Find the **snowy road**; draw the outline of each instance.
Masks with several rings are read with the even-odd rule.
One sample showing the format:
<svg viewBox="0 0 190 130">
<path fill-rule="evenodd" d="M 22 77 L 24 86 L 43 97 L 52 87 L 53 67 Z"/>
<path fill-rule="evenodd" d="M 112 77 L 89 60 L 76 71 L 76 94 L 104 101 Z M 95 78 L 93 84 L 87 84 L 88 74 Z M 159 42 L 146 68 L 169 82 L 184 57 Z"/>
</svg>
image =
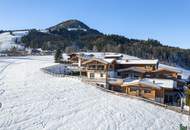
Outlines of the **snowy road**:
<svg viewBox="0 0 190 130">
<path fill-rule="evenodd" d="M 25 58 L 18 58 L 0 59 L 0 101 L 2 105 L 0 109 L 0 130 L 77 130 L 179 130 L 179 123 L 187 124 L 188 119 L 187 116 L 183 115 L 177 113 L 157 106 L 133 99 L 130 99 L 109 94 L 101 91 L 91 86 L 83 84 L 78 80 L 63 78 L 53 77 L 40 71 L 40 67 L 44 67 L 54 64 L 52 57 L 29 57 Z"/>
</svg>

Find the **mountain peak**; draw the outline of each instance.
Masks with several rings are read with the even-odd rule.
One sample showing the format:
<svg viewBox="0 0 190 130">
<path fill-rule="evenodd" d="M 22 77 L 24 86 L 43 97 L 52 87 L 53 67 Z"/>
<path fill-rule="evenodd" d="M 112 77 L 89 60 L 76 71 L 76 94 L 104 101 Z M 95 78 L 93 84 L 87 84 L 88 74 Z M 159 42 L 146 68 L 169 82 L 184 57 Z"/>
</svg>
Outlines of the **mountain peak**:
<svg viewBox="0 0 190 130">
<path fill-rule="evenodd" d="M 75 19 L 70 19 L 72 20 L 68 20 L 60 23 L 54 26 L 49 28 L 49 30 L 55 30 L 66 29 L 70 31 L 73 30 L 85 30 L 83 31 L 91 29 L 87 26 L 87 25 L 80 21 Z"/>
</svg>

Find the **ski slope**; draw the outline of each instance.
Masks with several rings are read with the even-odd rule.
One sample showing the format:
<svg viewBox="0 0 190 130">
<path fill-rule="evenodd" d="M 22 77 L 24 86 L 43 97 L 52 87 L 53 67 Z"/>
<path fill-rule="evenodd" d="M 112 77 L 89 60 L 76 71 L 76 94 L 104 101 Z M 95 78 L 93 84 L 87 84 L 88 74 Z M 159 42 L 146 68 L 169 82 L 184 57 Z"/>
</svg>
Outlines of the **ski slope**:
<svg viewBox="0 0 190 130">
<path fill-rule="evenodd" d="M 28 34 L 28 31 L 14 31 L 14 33 L 13 31 L 11 36 L 10 32 L 1 33 L 0 36 L 0 51 L 8 50 L 12 48 L 13 47 L 20 48 L 18 49 L 23 49 L 23 45 L 22 47 L 21 45 L 16 43 L 16 41 L 19 42 L 21 41 L 21 39 L 23 36 Z"/>
<path fill-rule="evenodd" d="M 87 85 L 78 80 L 69 78 L 63 78 L 53 77 L 40 71 L 40 68 L 45 67 L 50 65 L 54 65 L 53 61 L 53 57 L 43 56 L 34 57 L 30 56 L 30 57 L 0 58 L 0 101 L 2 105 L 0 109 L 0 130 L 179 130 L 179 124 L 182 123 L 187 126 L 188 118 L 187 116 L 141 101 L 134 99 L 130 99 L 113 95 L 112 94 L 103 92 L 90 85 Z"/>
</svg>

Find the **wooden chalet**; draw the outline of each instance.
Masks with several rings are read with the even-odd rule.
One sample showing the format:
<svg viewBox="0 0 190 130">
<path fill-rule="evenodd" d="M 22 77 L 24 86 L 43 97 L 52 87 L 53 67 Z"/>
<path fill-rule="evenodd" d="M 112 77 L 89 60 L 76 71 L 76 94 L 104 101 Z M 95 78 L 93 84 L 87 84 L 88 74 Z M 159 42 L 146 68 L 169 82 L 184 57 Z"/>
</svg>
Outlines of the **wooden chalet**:
<svg viewBox="0 0 190 130">
<path fill-rule="evenodd" d="M 67 55 L 69 56 L 68 60 L 70 63 L 70 64 L 81 67 L 81 64 L 86 61 L 92 58 L 93 57 L 95 56 L 91 54 L 87 55 L 82 53 L 72 53 Z"/>
<path fill-rule="evenodd" d="M 160 88 L 153 83 L 149 83 L 140 81 L 134 81 L 136 82 L 132 81 L 134 82 L 126 83 L 122 84 L 121 87 L 122 87 L 124 92 L 128 94 L 133 96 L 137 96 L 145 98 L 152 100 L 156 100 L 157 98 L 157 101 L 159 97 L 160 101 L 160 102 L 164 102 L 163 101 L 162 97 L 164 97 L 164 89 L 162 88 Z"/>
<path fill-rule="evenodd" d="M 178 83 L 177 85 L 180 72 L 173 70 L 165 68 L 159 68 L 159 60 L 141 60 L 143 59 L 122 60 L 120 56 L 109 56 L 102 58 L 92 58 L 89 60 L 83 62 L 82 65 L 81 74 L 84 80 L 91 83 L 105 87 L 108 89 L 115 91 L 126 93 L 133 96 L 137 96 L 162 103 L 177 105 L 179 105 L 180 99 L 179 91 L 177 89 Z"/>
<path fill-rule="evenodd" d="M 180 96 L 176 90 L 175 89 L 177 86 L 177 82 L 173 80 L 167 79 L 153 79 L 146 78 L 142 79 L 127 79 L 123 80 L 119 79 L 115 81 L 109 81 L 109 89 L 115 91 L 126 93 L 129 95 L 134 96 L 145 98 L 151 100 L 162 103 L 176 105 L 180 105 Z"/>
<path fill-rule="evenodd" d="M 78 65 L 79 59 L 79 54 L 77 53 L 72 53 L 67 55 L 69 56 L 68 60 L 70 63 L 70 64 L 74 65 Z"/>
<path fill-rule="evenodd" d="M 169 92 L 172 92 L 175 87 L 176 89 L 176 82 L 172 80 L 160 79 L 152 79 L 144 78 L 146 79 L 137 80 L 130 82 L 126 82 L 122 85 L 120 86 L 124 87 L 125 92 L 130 95 L 137 96 L 138 96 L 149 99 L 157 101 L 163 103 L 168 103 L 170 99 L 168 99 L 168 96 L 171 96 L 171 102 L 173 102 L 175 94 L 170 95 L 172 94 Z"/>
<path fill-rule="evenodd" d="M 159 78 L 168 79 L 179 79 L 182 77 L 180 76 L 181 72 L 180 71 L 174 70 L 167 68 L 160 68 L 158 69 L 157 69 L 151 72 L 152 73 L 147 73 L 147 77 L 149 75 L 151 77 Z"/>
</svg>

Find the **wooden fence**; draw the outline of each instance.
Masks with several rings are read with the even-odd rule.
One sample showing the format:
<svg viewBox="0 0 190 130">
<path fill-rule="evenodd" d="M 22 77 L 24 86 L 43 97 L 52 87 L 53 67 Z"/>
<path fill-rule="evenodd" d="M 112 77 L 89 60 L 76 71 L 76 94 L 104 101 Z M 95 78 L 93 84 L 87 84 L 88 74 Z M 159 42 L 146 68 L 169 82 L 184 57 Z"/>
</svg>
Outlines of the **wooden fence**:
<svg viewBox="0 0 190 130">
<path fill-rule="evenodd" d="M 40 70 L 45 73 L 46 73 L 55 77 L 65 77 L 72 78 L 80 80 L 82 79 L 78 76 L 67 75 L 63 74 L 59 74 L 51 72 L 46 68 L 41 68 Z"/>
</svg>

